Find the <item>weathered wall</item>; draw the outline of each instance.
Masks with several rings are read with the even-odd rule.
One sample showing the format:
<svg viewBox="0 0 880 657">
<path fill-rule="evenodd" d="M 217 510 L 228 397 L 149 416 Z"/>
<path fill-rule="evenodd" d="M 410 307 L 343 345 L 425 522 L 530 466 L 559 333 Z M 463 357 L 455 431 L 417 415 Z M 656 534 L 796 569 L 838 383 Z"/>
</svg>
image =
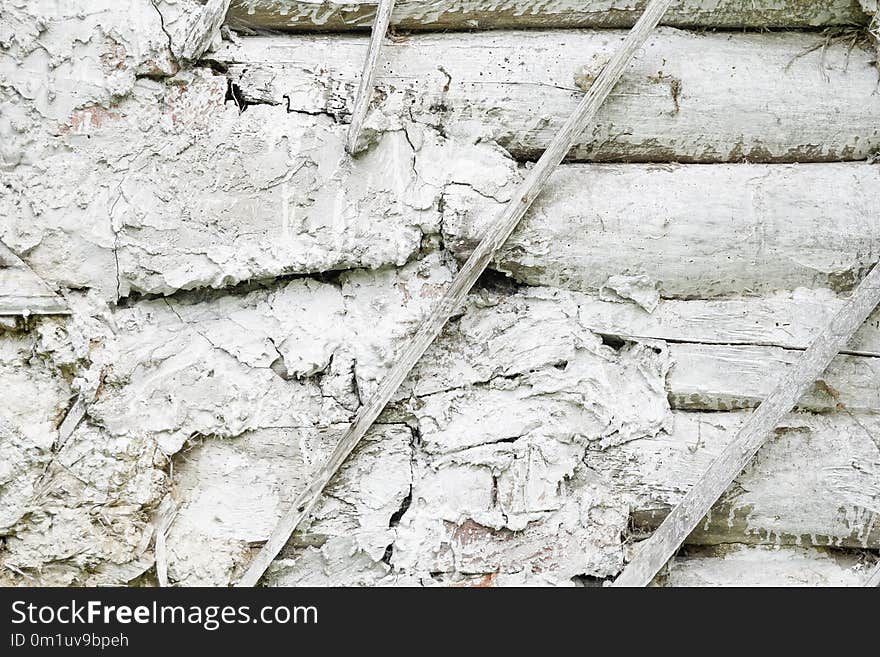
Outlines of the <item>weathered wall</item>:
<svg viewBox="0 0 880 657">
<path fill-rule="evenodd" d="M 661 27 L 653 34 L 569 157 L 575 160 L 645 162 L 801 162 L 861 160 L 880 149 L 880 129 L 875 118 L 880 110 L 873 48 L 867 48 L 857 32 L 831 39 L 822 33 L 699 33 Z M 510 31 L 413 35 L 387 44 L 376 83 L 382 100 L 365 125 L 369 131 L 397 129 L 408 120 L 433 126 L 450 136 L 497 141 L 518 159 L 535 159 L 551 140 L 626 33 L 616 30 Z M 229 70 L 244 102 L 270 103 L 294 112 L 322 113 L 343 119 L 367 49 L 362 36 L 259 36 L 223 46 L 211 57 Z M 863 47 L 851 47 L 854 37 Z"/>
<path fill-rule="evenodd" d="M 529 158 L 538 153 L 622 32 L 600 31 L 426 35 L 389 45 L 367 134 L 371 148 L 354 160 L 342 148 L 366 40 L 350 36 L 220 37 L 225 1 L 35 2 L 0 0 L 0 243 L 0 383 L 0 584 L 152 584 L 158 552 L 172 585 L 229 584 L 395 360 L 395 352 L 449 283 L 486 221 L 507 201 Z M 565 164 L 503 253 L 325 493 L 310 524 L 296 534 L 267 574 L 266 584 L 484 585 L 597 583 L 616 576 L 639 541 L 674 505 L 880 252 L 877 166 L 867 163 L 880 135 L 873 53 L 846 41 L 814 33 L 703 35 L 665 28 L 653 39 L 605 111 L 601 130 L 629 132 L 600 145 L 588 134 L 576 159 L 661 160 L 663 164 Z M 708 517 L 658 584 L 857 584 L 880 547 L 880 318 L 876 313 Z M 782 13 L 821 27 L 843 21 L 855 4 L 827 2 L 827 14 Z M 419 16 L 416 2 L 401 4 L 401 16 Z M 759 20 L 734 8 L 741 26 Z"/>
</svg>

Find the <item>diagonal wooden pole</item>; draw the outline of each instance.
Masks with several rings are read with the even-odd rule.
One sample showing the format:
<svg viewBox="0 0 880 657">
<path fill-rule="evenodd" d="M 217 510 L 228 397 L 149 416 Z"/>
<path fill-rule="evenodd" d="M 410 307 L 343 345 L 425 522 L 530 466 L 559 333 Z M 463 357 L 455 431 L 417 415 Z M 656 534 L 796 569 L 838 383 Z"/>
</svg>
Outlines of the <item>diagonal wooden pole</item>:
<svg viewBox="0 0 880 657">
<path fill-rule="evenodd" d="M 357 416 L 330 456 L 282 518 L 236 586 L 254 586 L 299 524 L 310 512 L 324 488 L 384 408 L 426 349 L 439 334 L 448 319 L 461 305 L 473 285 L 505 242 L 553 172 L 586 128 L 621 77 L 625 70 L 673 0 L 652 0 L 622 45 L 597 78 L 576 109 L 522 183 L 514 196 L 487 231 L 473 253 L 458 273 L 443 297 L 400 355 L 395 365 L 359 412 Z"/>
<path fill-rule="evenodd" d="M 880 563 L 879 563 L 870 574 L 863 586 L 866 587 L 880 587 Z"/>
<path fill-rule="evenodd" d="M 371 32 L 369 47 L 357 93 L 346 143 L 346 151 L 351 155 L 356 153 L 358 140 L 373 93 L 374 81 L 378 65 L 378 61 L 381 48 L 388 27 L 395 2 L 394 0 L 380 0 Z"/>
<path fill-rule="evenodd" d="M 811 343 L 795 367 L 784 375 L 774 389 L 742 426 L 734 438 L 682 500 L 664 520 L 651 537 L 640 545 L 634 557 L 614 583 L 618 587 L 636 587 L 647 586 L 739 474 L 768 440 L 779 423 L 828 367 L 833 359 L 846 345 L 875 308 L 880 304 L 880 263 L 866 276 L 846 303 Z"/>
</svg>

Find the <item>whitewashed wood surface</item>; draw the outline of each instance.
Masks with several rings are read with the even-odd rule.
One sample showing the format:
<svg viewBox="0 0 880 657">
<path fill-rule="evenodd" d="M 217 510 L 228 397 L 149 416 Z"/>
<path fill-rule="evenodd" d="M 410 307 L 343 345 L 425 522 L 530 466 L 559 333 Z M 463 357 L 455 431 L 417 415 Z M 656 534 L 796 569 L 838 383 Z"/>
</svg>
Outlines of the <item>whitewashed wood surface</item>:
<svg viewBox="0 0 880 657">
<path fill-rule="evenodd" d="M 880 145 L 880 107 L 874 49 L 851 48 L 843 41 L 828 43 L 821 33 L 693 33 L 663 27 L 652 35 L 598 116 L 570 154 L 570 158 L 595 160 L 716 162 L 720 161 L 795 162 L 864 159 Z M 495 140 L 518 158 L 537 158 L 575 108 L 580 97 L 624 38 L 625 31 L 548 31 L 537 30 L 415 35 L 383 46 L 384 65 L 375 82 L 382 100 L 373 106 L 364 130 L 399 129 L 403 119 L 439 126 L 447 134 Z M 239 39 L 240 45 L 226 43 L 211 57 L 226 65 L 245 100 L 278 104 L 296 112 L 329 113 L 343 120 L 350 111 L 369 39 L 361 36 L 282 35 Z"/>
<path fill-rule="evenodd" d="M 494 266 L 521 282 L 598 292 L 613 276 L 645 277 L 644 288 L 655 288 L 662 297 L 702 299 L 740 294 L 754 296 L 787 289 L 824 287 L 844 291 L 851 288 L 880 255 L 880 167 L 864 164 L 832 164 L 779 166 L 571 165 L 562 167 L 499 255 Z M 480 231 L 498 202 L 460 185 L 445 196 L 443 223 L 447 246 L 463 258 L 473 242 L 471 231 Z"/>
<path fill-rule="evenodd" d="M 754 412 L 750 414 L 720 455 L 702 473 L 697 481 L 648 539 L 640 544 L 632 559 L 613 584 L 618 587 L 647 586 L 727 490 L 773 436 L 782 420 L 830 366 L 833 360 L 880 303 L 880 264 L 876 264 L 860 282 L 846 302 L 813 338 L 808 347 L 792 366 L 785 371 Z"/>
<path fill-rule="evenodd" d="M 577 27 L 629 28 L 644 8 L 645 0 L 400 0 L 396 5 L 391 24 L 403 30 L 421 30 Z M 857 4 L 848 0 L 676 0 L 663 18 L 662 24 L 677 26 L 734 28 L 799 27 L 864 24 L 867 18 Z M 262 28 L 301 31 L 335 31 L 369 29 L 378 3 L 373 0 L 233 0 L 226 20 L 234 28 Z"/>
</svg>

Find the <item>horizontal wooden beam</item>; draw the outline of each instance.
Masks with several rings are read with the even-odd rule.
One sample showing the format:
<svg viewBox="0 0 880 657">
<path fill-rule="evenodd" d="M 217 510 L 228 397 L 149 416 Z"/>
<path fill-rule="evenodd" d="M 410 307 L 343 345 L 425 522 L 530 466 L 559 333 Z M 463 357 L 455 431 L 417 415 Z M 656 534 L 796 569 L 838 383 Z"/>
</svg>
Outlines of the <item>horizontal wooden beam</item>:
<svg viewBox="0 0 880 657">
<path fill-rule="evenodd" d="M 635 303 L 603 300 L 594 295 L 577 295 L 580 321 L 596 333 L 632 339 L 655 339 L 698 344 L 755 347 L 759 346 L 801 350 L 806 348 L 810 339 L 845 301 L 828 289 L 811 290 L 802 288 L 794 292 L 780 292 L 764 296 L 689 300 L 661 299 L 651 314 Z M 842 353 L 880 357 L 880 311 L 875 311 Z"/>
<path fill-rule="evenodd" d="M 688 548 L 671 562 L 668 570 L 655 579 L 655 585 L 670 587 L 858 587 L 865 576 L 864 554 L 852 551 L 816 548 L 727 545 L 708 548 Z"/>
<path fill-rule="evenodd" d="M 880 548 L 880 473 L 875 458 L 880 427 L 877 415 L 791 413 L 776 430 L 772 439 L 690 534 L 685 543 L 696 545 L 736 543 Z M 636 538 L 644 538 L 656 529 L 715 458 L 719 456 L 748 417 L 749 412 L 701 413 L 676 411 L 673 431 L 603 451 L 588 452 L 584 463 L 622 494 L 631 496 L 630 521 Z"/>
<path fill-rule="evenodd" d="M 579 136 L 568 159 L 597 161 L 698 162 L 799 162 L 865 159 L 880 147 L 880 95 L 876 94 L 875 53 L 812 33 L 739 34 L 731 33 L 695 34 L 664 27 L 651 37 L 589 129 Z M 377 97 L 364 126 L 365 133 L 398 128 L 402 122 L 415 121 L 470 139 L 494 140 L 519 159 L 537 159 L 626 34 L 622 31 L 496 32 L 417 35 L 383 46 L 383 65 L 376 78 Z M 239 45 L 226 42 L 212 57 L 225 65 L 244 102 L 274 103 L 293 112 L 325 113 L 344 121 L 351 110 L 369 40 L 359 36 L 284 35 L 241 39 Z"/>
<path fill-rule="evenodd" d="M 670 403 L 674 408 L 692 410 L 733 410 L 755 408 L 772 390 L 778 381 L 795 367 L 803 352 L 775 347 L 674 344 L 668 345 L 674 364 L 667 378 L 667 385 Z M 797 408 L 818 412 L 827 412 L 840 409 L 852 412 L 880 413 L 880 358 L 840 355 L 834 359 L 820 380 L 798 401 Z"/>
<path fill-rule="evenodd" d="M 399 0 L 392 17 L 392 26 L 404 30 L 455 30 L 529 28 L 630 28 L 644 7 L 644 0 L 508 0 L 500 3 L 495 0 Z M 867 17 L 852 0 L 806 0 L 783 2 L 776 0 L 676 0 L 662 21 L 664 25 L 682 27 L 753 28 L 793 28 L 867 24 Z M 368 30 L 376 11 L 378 0 L 233 0 L 226 21 L 234 29 L 250 28 L 295 31 L 329 31 Z"/>
<path fill-rule="evenodd" d="M 846 303 L 814 338 L 794 366 L 783 375 L 757 409 L 745 421 L 722 452 L 702 473 L 699 479 L 649 538 L 638 546 L 633 558 L 613 584 L 617 587 L 636 587 L 648 585 L 657 573 L 673 555 L 744 469 L 750 464 L 762 447 L 766 445 L 785 416 L 821 376 L 880 302 L 880 263 L 865 276 Z"/>
<path fill-rule="evenodd" d="M 687 299 L 708 299 L 721 296 L 770 294 L 778 290 L 824 287 L 842 292 L 850 289 L 880 255 L 880 222 L 875 209 L 880 201 L 880 167 L 860 163 L 777 166 L 757 165 L 692 166 L 568 165 L 555 172 L 548 188 L 501 251 L 493 267 L 526 284 L 556 286 L 615 295 L 614 288 L 641 286 L 641 293 Z M 460 257 L 465 257 L 486 220 L 484 214 L 500 204 L 463 185 L 449 190 L 444 197 L 444 243 Z M 739 327 L 746 327 L 750 318 L 743 316 Z"/>
</svg>

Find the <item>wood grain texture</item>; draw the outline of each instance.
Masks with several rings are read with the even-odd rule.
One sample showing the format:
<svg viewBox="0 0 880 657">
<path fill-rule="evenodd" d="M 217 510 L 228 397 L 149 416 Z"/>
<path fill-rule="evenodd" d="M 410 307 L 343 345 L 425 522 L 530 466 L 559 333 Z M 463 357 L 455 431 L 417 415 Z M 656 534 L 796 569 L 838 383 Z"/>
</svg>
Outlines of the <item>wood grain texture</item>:
<svg viewBox="0 0 880 657">
<path fill-rule="evenodd" d="M 736 295 L 755 295 L 799 288 L 827 288 L 848 291 L 880 256 L 880 167 L 859 163 L 838 164 L 693 166 L 689 165 L 564 165 L 554 174 L 547 189 L 497 257 L 492 267 L 526 284 L 556 286 L 585 291 L 600 291 L 613 276 L 645 277 L 663 298 L 700 299 Z M 480 195 L 463 185 L 451 189 L 444 195 L 444 243 L 460 257 L 465 257 L 486 222 L 485 215 L 501 202 Z"/>
<path fill-rule="evenodd" d="M 671 562 L 669 571 L 656 578 L 654 585 L 672 587 L 859 587 L 865 576 L 866 566 L 872 563 L 869 555 L 846 551 L 796 547 L 779 547 L 726 545 L 709 548 L 689 548 Z"/>
<path fill-rule="evenodd" d="M 875 266 L 859 285 L 848 302 L 835 316 L 829 324 L 814 340 L 788 376 L 784 377 L 739 431 L 734 439 L 649 539 L 640 545 L 635 556 L 615 582 L 615 586 L 646 586 L 674 553 L 722 494 L 768 439 L 772 431 L 827 367 L 880 302 L 880 266 Z"/>
<path fill-rule="evenodd" d="M 864 414 L 794 412 L 786 416 L 772 433 L 771 439 L 688 535 L 685 545 L 754 544 L 820 546 L 880 549 L 880 466 L 880 415 Z M 723 453 L 750 415 L 749 411 L 719 412 L 674 411 L 672 430 L 605 450 L 588 450 L 583 463 L 619 495 L 629 500 L 630 526 L 635 540 L 648 538 L 701 477 L 702 473 Z"/>
<path fill-rule="evenodd" d="M 871 572 L 869 576 L 865 581 L 864 586 L 867 587 L 880 587 L 880 564 L 878 564 L 876 568 Z"/>
<path fill-rule="evenodd" d="M 358 149 L 358 140 L 373 94 L 373 85 L 379 62 L 379 57 L 394 5 L 394 0 L 380 0 L 371 34 L 368 53 L 366 58 L 357 93 L 346 143 L 346 149 L 349 154 L 355 154 Z"/>
<path fill-rule="evenodd" d="M 645 5 L 645 0 L 400 0 L 396 4 L 390 24 L 404 30 L 493 29 L 571 27 L 594 28 L 624 28 L 632 26 Z M 662 20 L 662 24 L 681 27 L 755 28 L 784 27 L 788 28 L 867 24 L 866 14 L 850 0 L 684 0 L 675 0 Z M 369 29 L 379 3 L 375 0 L 233 0 L 226 20 L 234 28 L 260 28 L 295 31 L 341 31 Z"/>
<path fill-rule="evenodd" d="M 168 568 L 167 535 L 169 529 L 175 518 L 177 510 L 175 503 L 169 495 L 162 500 L 156 513 L 154 536 L 154 546 L 155 568 L 159 587 L 169 587 Z"/>
<path fill-rule="evenodd" d="M 702 300 L 661 299 L 651 314 L 637 304 L 603 300 L 594 295 L 577 295 L 579 315 L 583 324 L 598 333 L 626 339 L 654 339 L 709 345 L 760 347 L 776 347 L 784 349 L 805 349 L 810 341 L 842 306 L 846 301 L 827 289 L 800 289 L 793 292 L 781 292 L 759 297 L 738 297 L 726 299 Z M 842 353 L 880 357 L 880 311 L 875 311 L 863 325 Z"/>
<path fill-rule="evenodd" d="M 578 135 L 570 160 L 646 162 L 804 162 L 866 159 L 880 147 L 880 101 L 873 50 L 851 49 L 843 41 L 825 45 L 825 36 L 813 33 L 691 33 L 664 27 L 650 38 L 589 129 Z M 415 35 L 383 46 L 383 66 L 376 79 L 377 98 L 364 125 L 364 134 L 400 129 L 405 122 L 420 122 L 468 139 L 494 140 L 519 159 L 537 159 L 578 104 L 578 100 L 626 35 L 620 31 L 534 31 Z M 341 121 L 350 113 L 356 84 L 367 49 L 367 39 L 357 36 L 286 35 L 244 38 L 238 46 L 226 42 L 211 57 L 227 66 L 245 101 L 288 106 L 291 112 L 325 113 Z"/>
<path fill-rule="evenodd" d="M 674 364 L 667 378 L 667 387 L 670 405 L 676 409 L 720 411 L 755 408 L 795 367 L 804 352 L 773 347 L 751 346 L 735 346 L 669 343 L 668 348 Z M 844 410 L 851 412 L 880 413 L 880 358 L 840 355 L 831 362 L 828 368 L 797 403 L 797 408 L 817 412 Z"/>
<path fill-rule="evenodd" d="M 282 519 L 240 580 L 237 586 L 254 586 L 289 539 L 292 533 L 316 503 L 322 491 L 382 411 L 414 366 L 441 331 L 449 318 L 461 305 L 471 288 L 509 236 L 553 172 L 573 146 L 576 138 L 596 115 L 638 50 L 644 43 L 672 0 L 652 0 L 622 46 L 604 68 L 540 159 L 502 213 L 455 277 L 444 295 L 410 341 L 403 349 L 394 367 L 385 377 L 373 395 L 360 409 L 353 423 L 328 459 Z"/>
<path fill-rule="evenodd" d="M 198 59 L 211 45 L 214 40 L 219 34 L 219 29 L 225 18 L 230 6 L 230 0 L 204 0 L 201 8 L 188 17 L 187 28 L 182 34 L 182 41 L 175 51 L 175 55 L 180 59 L 193 61 Z M 163 31 L 165 31 L 165 20 L 163 16 L 162 25 Z M 169 41 L 174 40 L 169 34 Z"/>
</svg>

